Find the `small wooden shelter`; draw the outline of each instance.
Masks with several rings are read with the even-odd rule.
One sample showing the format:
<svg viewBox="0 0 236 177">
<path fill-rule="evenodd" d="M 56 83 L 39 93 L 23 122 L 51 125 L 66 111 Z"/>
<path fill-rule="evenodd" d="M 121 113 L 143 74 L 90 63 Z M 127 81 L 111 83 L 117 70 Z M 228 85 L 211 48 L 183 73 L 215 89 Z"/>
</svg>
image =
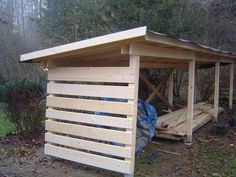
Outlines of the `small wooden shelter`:
<svg viewBox="0 0 236 177">
<path fill-rule="evenodd" d="M 189 68 L 188 97 L 187 107 L 185 112 L 186 122 L 184 132 L 186 136 L 186 141 L 192 143 L 192 132 L 196 127 L 194 123 L 194 94 L 195 68 L 205 66 L 210 64 L 215 66 L 215 87 L 214 106 L 210 108 L 216 122 L 217 120 L 218 112 L 220 64 L 230 64 L 230 86 L 229 105 L 232 109 L 233 93 L 233 87 L 234 65 L 236 58 L 234 54 L 203 46 L 197 44 L 192 42 L 174 38 L 169 36 L 147 30 L 147 26 L 106 35 L 64 45 L 30 53 L 21 55 L 20 62 L 39 62 L 48 69 L 47 102 L 46 117 L 48 118 L 46 122 L 45 147 L 45 153 L 49 155 L 89 165 L 123 173 L 127 176 L 134 176 L 136 126 L 137 107 L 139 76 L 145 83 L 145 78 L 139 74 L 140 68 L 180 68 L 184 67 Z M 173 74 L 169 74 L 169 87 L 168 104 L 172 106 L 173 98 Z M 159 94 L 158 87 L 151 85 L 154 95 Z"/>
</svg>

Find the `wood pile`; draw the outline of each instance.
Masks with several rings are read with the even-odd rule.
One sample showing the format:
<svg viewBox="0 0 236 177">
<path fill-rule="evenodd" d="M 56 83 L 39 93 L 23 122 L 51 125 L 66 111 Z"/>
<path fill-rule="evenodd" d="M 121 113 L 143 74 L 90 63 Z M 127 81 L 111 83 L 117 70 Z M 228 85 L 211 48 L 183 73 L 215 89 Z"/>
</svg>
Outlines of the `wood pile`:
<svg viewBox="0 0 236 177">
<path fill-rule="evenodd" d="M 183 108 L 183 109 L 178 110 L 165 115 L 159 117 L 158 120 L 156 128 L 157 132 L 157 137 L 169 139 L 178 140 L 185 139 L 187 128 L 187 108 Z M 213 105 L 202 102 L 194 105 L 194 113 L 193 128 L 193 132 L 195 131 L 213 119 L 213 115 L 214 111 Z M 219 113 L 223 113 L 223 108 L 219 108 Z"/>
</svg>

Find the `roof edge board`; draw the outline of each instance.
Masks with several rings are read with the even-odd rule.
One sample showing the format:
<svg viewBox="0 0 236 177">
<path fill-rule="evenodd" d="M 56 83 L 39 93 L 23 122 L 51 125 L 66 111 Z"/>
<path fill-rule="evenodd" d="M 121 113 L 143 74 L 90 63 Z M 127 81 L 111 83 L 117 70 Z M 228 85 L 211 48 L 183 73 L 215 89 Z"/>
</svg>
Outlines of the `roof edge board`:
<svg viewBox="0 0 236 177">
<path fill-rule="evenodd" d="M 135 38 L 140 37 L 145 37 L 147 32 L 147 26 L 143 26 L 143 27 L 136 28 L 124 31 L 109 34 L 80 41 L 67 44 L 50 48 L 37 51 L 21 55 L 20 57 L 20 61 L 23 62 L 30 60 L 37 59 L 49 56 L 65 53 L 67 52 L 79 50 L 91 47 L 95 47 L 109 43 L 112 43 L 121 41 Z"/>
<path fill-rule="evenodd" d="M 172 46 L 186 49 L 193 50 L 197 52 L 202 52 L 214 55 L 220 55 L 218 56 L 228 57 L 236 59 L 236 54 L 224 51 L 214 49 L 209 47 L 205 48 L 204 46 L 191 41 L 180 39 L 166 35 L 161 33 L 157 33 L 152 31 L 147 31 L 147 35 L 145 36 L 145 40 L 147 41 L 159 43 Z"/>
</svg>

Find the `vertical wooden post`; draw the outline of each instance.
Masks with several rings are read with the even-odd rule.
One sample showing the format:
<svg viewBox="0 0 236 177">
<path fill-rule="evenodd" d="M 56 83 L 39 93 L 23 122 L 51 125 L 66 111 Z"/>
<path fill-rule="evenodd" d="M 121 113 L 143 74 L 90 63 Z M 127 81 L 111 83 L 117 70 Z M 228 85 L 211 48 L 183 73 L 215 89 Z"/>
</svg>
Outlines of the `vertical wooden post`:
<svg viewBox="0 0 236 177">
<path fill-rule="evenodd" d="M 193 121 L 194 103 L 194 94 L 195 76 L 195 60 L 191 60 L 189 63 L 189 70 L 188 87 L 188 95 L 187 112 L 187 129 L 186 136 L 187 134 L 186 141 L 188 143 L 192 143 L 192 139 Z"/>
<path fill-rule="evenodd" d="M 219 61 L 215 63 L 215 83 L 214 98 L 214 122 L 217 122 L 218 121 L 218 117 L 219 101 L 219 84 L 220 68 L 220 63 Z"/>
<path fill-rule="evenodd" d="M 133 112 L 132 116 L 127 116 L 128 119 L 132 119 L 132 130 L 126 130 L 132 132 L 132 146 L 131 144 L 132 154 L 131 159 L 127 159 L 127 160 L 131 160 L 130 174 L 126 174 L 123 176 L 128 177 L 134 177 L 135 158 L 135 151 L 136 139 L 137 115 L 138 97 L 139 76 L 140 62 L 140 56 L 132 55 L 130 55 L 130 62 L 129 67 L 134 70 L 135 76 L 135 80 L 134 84 L 129 84 L 129 87 L 132 87 L 134 90 L 134 99 L 132 100 L 128 100 L 128 102 L 133 103 Z"/>
<path fill-rule="evenodd" d="M 173 83 L 173 77 L 175 70 L 172 70 L 174 71 L 170 74 L 169 78 L 168 89 L 168 101 L 171 106 L 173 106 L 173 88 L 174 90 Z M 169 108 L 168 111 L 172 112 L 171 111 L 173 110 Z"/>
<path fill-rule="evenodd" d="M 230 80 L 229 95 L 229 109 L 233 109 L 233 95 L 234 85 L 233 87 L 234 81 L 234 65 L 232 62 L 230 65 Z"/>
</svg>

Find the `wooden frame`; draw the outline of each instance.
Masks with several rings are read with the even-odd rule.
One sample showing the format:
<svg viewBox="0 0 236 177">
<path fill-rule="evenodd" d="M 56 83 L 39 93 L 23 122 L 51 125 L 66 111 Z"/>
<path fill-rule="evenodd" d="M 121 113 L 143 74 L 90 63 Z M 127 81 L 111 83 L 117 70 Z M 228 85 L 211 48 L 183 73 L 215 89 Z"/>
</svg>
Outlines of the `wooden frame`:
<svg viewBox="0 0 236 177">
<path fill-rule="evenodd" d="M 220 76 L 220 63 L 219 61 L 215 63 L 215 83 L 214 98 L 214 122 L 217 122 L 218 120 L 219 104 L 219 84 L 220 80 L 219 82 Z"/>
<path fill-rule="evenodd" d="M 173 107 L 173 99 L 174 85 L 174 81 L 173 80 L 174 76 L 174 72 L 176 72 L 176 69 L 172 71 L 173 72 L 169 75 L 168 82 L 168 100 L 169 104 Z M 171 108 L 168 109 L 170 113 L 172 110 Z"/>
<path fill-rule="evenodd" d="M 193 125 L 193 120 L 194 102 L 194 95 L 195 77 L 195 60 L 191 60 L 189 63 L 189 71 L 188 88 L 188 94 L 187 111 L 187 129 L 186 142 L 188 143 L 192 143 L 192 139 Z"/>
<path fill-rule="evenodd" d="M 47 89 L 48 94 L 46 115 L 48 119 L 46 122 L 46 128 L 47 132 L 45 136 L 46 143 L 45 146 L 45 153 L 49 155 L 89 165 L 123 173 L 129 176 L 133 176 L 134 172 L 135 152 L 136 128 L 137 110 L 138 90 L 138 86 L 140 62 L 140 57 L 131 55 L 129 67 L 52 67 L 48 68 L 48 79 L 49 81 Z M 107 100 L 100 100 L 104 98 L 110 98 Z M 116 101 L 111 99 L 122 99 Z M 98 112 L 103 112 L 106 114 L 101 114 Z M 107 115 L 108 112 L 112 115 Z"/>
<path fill-rule="evenodd" d="M 135 147 L 136 125 L 138 92 L 139 68 L 166 68 L 175 70 L 177 68 L 189 68 L 188 104 L 186 109 L 175 111 L 163 116 L 161 119 L 174 118 L 173 126 L 182 127 L 184 132 L 178 133 L 186 137 L 186 142 L 191 143 L 193 131 L 208 122 L 213 114 L 216 122 L 218 115 L 220 63 L 230 63 L 230 73 L 229 106 L 232 110 L 233 104 L 233 97 L 234 63 L 236 59 L 236 55 L 226 52 L 199 45 L 193 42 L 182 40 L 158 33 L 148 31 L 146 26 L 142 27 L 85 40 L 21 55 L 20 62 L 40 62 L 43 66 L 48 68 L 47 108 L 46 113 L 48 119 L 46 122 L 45 149 L 45 153 L 53 156 L 122 173 L 130 177 L 134 176 L 135 156 Z M 199 65 L 216 63 L 215 82 L 214 108 L 205 105 L 210 112 L 207 114 L 194 109 L 194 86 L 195 68 Z M 140 79 L 151 88 L 153 92 L 147 100 L 148 103 L 155 95 L 168 105 L 170 112 L 173 105 L 173 71 L 170 72 L 157 87 L 155 86 L 142 75 L 140 75 Z M 169 80 L 168 89 L 168 99 L 164 98 L 159 92 L 159 90 L 165 80 Z M 172 129 L 167 131 L 169 136 L 176 133 Z"/>
<path fill-rule="evenodd" d="M 231 109 L 232 111 L 233 107 L 233 100 L 234 94 L 233 96 L 234 82 L 234 65 L 232 62 L 230 65 L 230 80 L 229 95 L 229 109 Z"/>
</svg>

